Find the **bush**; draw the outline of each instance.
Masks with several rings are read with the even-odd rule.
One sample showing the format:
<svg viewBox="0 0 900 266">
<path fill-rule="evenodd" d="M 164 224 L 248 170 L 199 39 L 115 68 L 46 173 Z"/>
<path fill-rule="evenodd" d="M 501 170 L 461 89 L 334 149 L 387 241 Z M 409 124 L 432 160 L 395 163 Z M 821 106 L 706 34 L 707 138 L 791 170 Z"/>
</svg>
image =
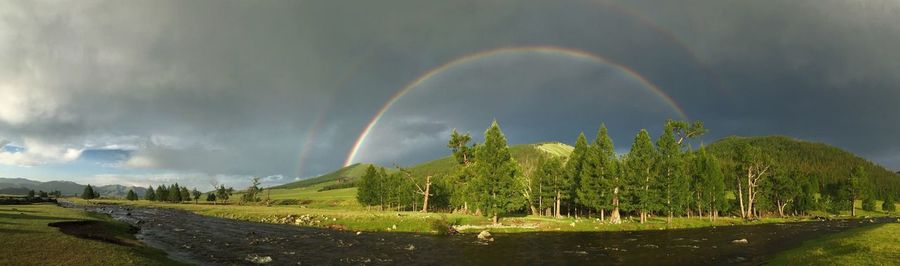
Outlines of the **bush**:
<svg viewBox="0 0 900 266">
<path fill-rule="evenodd" d="M 896 207 L 895 202 L 892 196 L 889 194 L 886 198 L 882 205 L 882 210 L 886 212 L 892 212 L 896 211 Z"/>
<path fill-rule="evenodd" d="M 442 214 L 440 219 L 433 219 L 429 221 L 430 228 L 435 231 L 439 235 L 450 235 L 459 233 L 452 227 L 459 224 L 461 222 L 458 220 L 448 220 L 447 216 Z"/>
<path fill-rule="evenodd" d="M 876 205 L 875 200 L 870 197 L 866 197 L 862 202 L 862 209 L 866 211 L 875 211 Z"/>
</svg>

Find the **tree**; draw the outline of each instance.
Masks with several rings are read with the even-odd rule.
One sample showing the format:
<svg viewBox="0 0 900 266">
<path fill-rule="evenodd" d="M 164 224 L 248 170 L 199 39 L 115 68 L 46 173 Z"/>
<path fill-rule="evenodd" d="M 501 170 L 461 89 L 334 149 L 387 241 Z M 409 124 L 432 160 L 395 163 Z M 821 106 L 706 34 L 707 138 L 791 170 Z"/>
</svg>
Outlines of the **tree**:
<svg viewBox="0 0 900 266">
<path fill-rule="evenodd" d="M 213 202 L 215 205 L 216 200 L 217 200 L 215 191 L 211 192 L 208 192 L 207 195 L 206 201 L 209 202 Z"/>
<path fill-rule="evenodd" d="M 562 199 L 571 199 L 568 201 L 574 205 L 578 203 L 577 191 L 579 186 L 581 183 L 581 179 L 585 158 L 589 148 L 586 137 L 583 132 L 579 134 L 573 150 L 566 162 L 564 175 L 567 175 L 569 187 L 563 193 L 568 195 L 562 197 Z"/>
<path fill-rule="evenodd" d="M 82 199 L 94 199 L 95 197 L 95 193 L 91 185 L 87 185 L 84 189 L 82 195 L 81 194 Z"/>
<path fill-rule="evenodd" d="M 159 185 L 156 191 L 157 194 L 156 199 L 156 200 L 161 202 L 164 201 L 168 201 L 169 199 L 169 193 L 167 187 L 163 184 L 164 185 Z"/>
<path fill-rule="evenodd" d="M 198 204 L 199 202 L 199 198 L 200 198 L 202 193 L 199 191 L 198 191 L 196 187 L 191 191 L 191 193 L 195 202 L 195 204 Z"/>
<path fill-rule="evenodd" d="M 260 200 L 258 196 L 258 194 L 260 191 L 260 178 L 258 177 L 255 177 L 251 178 L 251 183 L 244 194 L 243 195 L 241 201 L 244 202 L 257 202 Z"/>
<path fill-rule="evenodd" d="M 180 186 L 180 195 L 181 201 L 190 201 L 191 197 L 191 193 L 190 192 L 186 187 L 182 186 L 181 188 Z"/>
<path fill-rule="evenodd" d="M 43 191 L 39 191 L 39 197 L 44 198 L 49 198 L 49 194 L 47 192 Z"/>
<path fill-rule="evenodd" d="M 380 187 L 377 171 L 373 165 L 369 165 L 366 170 L 365 174 L 358 180 L 357 201 L 366 206 L 371 206 L 380 204 L 379 200 L 379 191 L 376 189 Z"/>
<path fill-rule="evenodd" d="M 521 208 L 523 201 L 520 196 L 515 177 L 519 174 L 517 165 L 510 153 L 507 141 L 497 122 L 493 121 L 491 126 L 486 130 L 484 144 L 478 148 L 475 154 L 475 168 L 476 178 L 474 182 L 475 191 L 479 194 L 479 204 L 482 210 L 492 217 L 492 222 L 497 225 L 500 215 Z"/>
<path fill-rule="evenodd" d="M 692 159 L 691 174 L 694 181 L 693 193 L 696 195 L 696 199 L 698 214 L 702 217 L 704 208 L 706 209 L 710 220 L 715 220 L 720 209 L 725 208 L 726 203 L 724 174 L 717 159 L 706 151 L 702 145 L 700 149 Z"/>
<path fill-rule="evenodd" d="M 819 194 L 819 187 L 816 180 L 818 180 L 807 175 L 798 175 L 796 178 L 799 188 L 799 194 L 795 197 L 792 209 L 795 211 L 795 214 L 809 214 L 809 211 L 818 209 L 819 207 L 816 199 L 816 195 Z"/>
<path fill-rule="evenodd" d="M 848 199 L 850 203 L 851 216 L 855 216 L 855 201 L 863 197 L 864 195 L 866 186 L 865 182 L 869 179 L 865 170 L 862 166 L 856 166 L 851 172 L 849 179 L 849 186 L 846 186 L 847 191 Z"/>
<path fill-rule="evenodd" d="M 868 196 L 864 198 L 862 202 L 862 209 L 866 211 L 875 211 L 876 205 L 875 200 L 871 197 L 873 196 Z"/>
<path fill-rule="evenodd" d="M 703 127 L 703 121 L 694 121 L 694 123 L 690 124 L 687 121 L 671 120 L 666 123 L 671 124 L 673 133 L 678 137 L 676 142 L 680 145 L 684 144 L 686 140 L 702 136 L 709 131 Z"/>
<path fill-rule="evenodd" d="M 747 145 L 743 145 L 738 150 L 738 175 L 746 178 L 746 185 L 739 177 L 737 183 L 738 198 L 740 204 L 742 217 L 746 219 L 751 219 L 754 214 L 754 209 L 753 205 L 759 192 L 757 188 L 770 173 L 772 167 L 772 163 L 770 157 L 763 153 L 758 147 Z M 746 200 L 746 209 L 745 206 L 745 198 Z"/>
<path fill-rule="evenodd" d="M 684 163 L 681 145 L 676 141 L 673 130 L 673 123 L 667 123 L 664 128 L 664 131 L 657 141 L 657 148 L 658 154 L 656 167 L 658 182 L 661 186 L 662 205 L 664 210 L 668 213 L 667 222 L 671 223 L 674 214 L 683 210 L 689 199 L 691 194 L 689 190 L 689 181 L 684 171 Z"/>
<path fill-rule="evenodd" d="M 540 182 L 541 199 L 546 198 L 552 202 L 553 216 L 556 218 L 561 218 L 561 214 L 560 210 L 562 206 L 562 202 L 571 196 L 568 191 L 572 185 L 572 181 L 570 177 L 566 175 L 563 169 L 561 160 L 558 158 L 548 158 L 541 161 L 540 166 L 536 173 L 537 178 Z"/>
<path fill-rule="evenodd" d="M 216 199 L 220 200 L 225 204 L 227 205 L 227 202 L 231 195 L 233 191 L 233 188 L 227 188 L 223 185 L 220 185 L 216 190 Z"/>
<path fill-rule="evenodd" d="M 896 208 L 895 202 L 892 193 L 887 193 L 883 203 L 882 204 L 882 211 L 889 212 L 893 212 L 897 209 Z"/>
<path fill-rule="evenodd" d="M 630 202 L 631 206 L 640 213 L 640 222 L 643 223 L 647 220 L 648 214 L 661 208 L 660 204 L 661 200 L 659 191 L 653 171 L 654 167 L 654 162 L 657 157 L 652 141 L 647 131 L 643 129 L 636 135 L 630 151 L 626 157 L 625 170 L 627 181 L 633 189 L 626 192 L 626 196 Z"/>
<path fill-rule="evenodd" d="M 181 191 L 179 186 L 176 182 L 175 184 L 171 185 L 168 190 L 168 201 L 175 203 L 181 202 L 182 200 L 181 195 Z"/>
<path fill-rule="evenodd" d="M 156 200 L 156 194 L 152 186 L 148 186 L 148 188 L 146 192 L 145 193 L 145 200 L 152 201 Z"/>
<path fill-rule="evenodd" d="M 29 201 L 34 199 L 35 197 L 35 191 L 33 190 L 29 190 L 26 197 Z"/>
<path fill-rule="evenodd" d="M 582 172 L 578 192 L 578 198 L 580 202 L 586 206 L 596 210 L 601 213 L 601 220 L 604 219 L 604 211 L 609 208 L 613 209 L 611 216 L 611 223 L 620 223 L 618 204 L 618 187 L 614 187 L 614 179 L 618 179 L 617 161 L 612 141 L 608 135 L 607 128 L 602 124 L 593 143 L 589 147 L 582 166 Z"/>
<path fill-rule="evenodd" d="M 453 155 L 457 162 L 462 165 L 469 165 L 471 162 L 471 158 L 473 158 L 474 147 L 468 146 L 468 142 L 471 141 L 471 137 L 469 133 L 459 134 L 456 129 L 452 129 L 451 136 L 447 146 L 451 149 Z"/>
<path fill-rule="evenodd" d="M 129 189 L 128 193 L 127 191 L 126 199 L 130 201 L 133 201 L 138 200 L 138 196 L 137 195 L 133 190 L 134 189 Z"/>
<path fill-rule="evenodd" d="M 797 195 L 801 193 L 801 187 L 796 184 L 796 180 L 799 179 L 799 174 L 793 173 L 778 173 L 769 178 L 766 183 L 766 188 L 763 193 L 765 193 L 767 200 L 777 208 L 780 217 L 785 217 L 785 207 L 793 202 Z"/>
</svg>

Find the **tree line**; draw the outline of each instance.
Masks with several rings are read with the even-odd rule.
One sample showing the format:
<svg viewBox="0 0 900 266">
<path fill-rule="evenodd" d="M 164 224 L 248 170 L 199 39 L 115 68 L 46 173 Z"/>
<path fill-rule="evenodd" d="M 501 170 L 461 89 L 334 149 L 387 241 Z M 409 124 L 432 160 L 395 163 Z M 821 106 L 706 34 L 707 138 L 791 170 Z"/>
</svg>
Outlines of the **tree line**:
<svg viewBox="0 0 900 266">
<path fill-rule="evenodd" d="M 511 156 L 505 136 L 496 121 L 485 131 L 483 144 L 471 144 L 471 135 L 452 131 L 448 144 L 456 164 L 451 174 L 440 176 L 414 176 L 404 168 L 390 174 L 383 168 L 369 167 L 358 183 L 357 199 L 362 205 L 401 210 L 417 210 L 442 209 L 491 217 L 495 223 L 503 215 L 511 213 L 527 213 L 555 217 L 584 215 L 597 217 L 610 223 L 621 223 L 624 215 L 629 215 L 643 223 L 653 216 L 666 217 L 667 223 L 677 216 L 697 216 L 714 220 L 721 215 L 736 215 L 748 220 L 767 215 L 776 216 L 805 215 L 814 210 L 826 210 L 834 213 L 850 209 L 854 200 L 864 200 L 863 209 L 874 210 L 875 194 L 864 167 L 855 167 L 851 174 L 837 182 L 821 185 L 814 176 L 774 162 L 771 156 L 758 147 L 750 144 L 741 145 L 726 154 L 713 154 L 701 146 L 695 151 L 687 142 L 706 133 L 703 123 L 669 120 L 655 141 L 645 129 L 637 133 L 627 154 L 617 155 L 605 125 L 601 125 L 590 144 L 584 134 L 580 134 L 570 155 L 565 157 L 542 155 L 520 164 Z M 886 197 L 883 210 L 893 210 L 893 197 Z"/>
</svg>

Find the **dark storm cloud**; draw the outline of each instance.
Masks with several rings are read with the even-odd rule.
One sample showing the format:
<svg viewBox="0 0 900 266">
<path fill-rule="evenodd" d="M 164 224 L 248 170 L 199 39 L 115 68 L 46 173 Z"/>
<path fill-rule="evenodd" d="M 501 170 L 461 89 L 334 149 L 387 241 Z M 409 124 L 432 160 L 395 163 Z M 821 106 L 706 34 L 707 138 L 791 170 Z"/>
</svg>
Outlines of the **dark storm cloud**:
<svg viewBox="0 0 900 266">
<path fill-rule="evenodd" d="M 850 149 L 894 168 L 900 167 L 900 126 L 897 122 L 900 74 L 900 25 L 896 3 L 888 1 L 692 1 L 688 2 L 632 1 L 531 1 L 527 3 L 500 1 L 251 1 L 81 1 L 69 3 L 0 2 L 0 95 L 0 137 L 25 151 L 0 153 L 3 163 L 29 165 L 70 162 L 78 158 L 95 156 L 94 150 L 129 150 L 129 156 L 118 167 L 197 174 L 203 178 L 246 179 L 246 175 L 272 176 L 273 181 L 326 172 L 339 166 L 368 120 L 396 91 L 430 69 L 468 54 L 507 46 L 550 45 L 585 50 L 630 67 L 672 95 L 692 118 L 703 119 L 712 132 L 708 140 L 727 135 L 784 134 L 827 142 Z M 648 127 L 655 135 L 670 109 L 635 86 L 620 74 L 610 75 L 599 66 L 575 66 L 572 60 L 537 61 L 490 70 L 462 72 L 398 103 L 375 130 L 362 153 L 365 160 L 406 164 L 446 154 L 443 143 L 450 128 L 461 128 L 478 136 L 493 118 L 498 118 L 513 142 L 572 141 L 580 130 L 592 137 L 600 122 L 607 122 L 619 147 L 627 146 L 636 130 Z M 522 76 L 522 83 L 491 84 L 504 72 L 508 81 Z M 498 101 L 477 104 L 477 99 Z M 458 90 L 466 94 L 444 96 Z"/>
</svg>

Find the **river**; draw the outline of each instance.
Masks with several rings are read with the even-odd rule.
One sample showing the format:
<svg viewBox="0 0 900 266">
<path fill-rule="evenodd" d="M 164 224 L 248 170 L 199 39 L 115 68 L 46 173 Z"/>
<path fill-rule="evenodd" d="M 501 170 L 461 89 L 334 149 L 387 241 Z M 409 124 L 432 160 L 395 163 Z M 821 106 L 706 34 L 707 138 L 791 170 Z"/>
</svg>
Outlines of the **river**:
<svg viewBox="0 0 900 266">
<path fill-rule="evenodd" d="M 855 227 L 894 221 L 888 218 L 872 219 L 818 221 L 793 223 L 714 227 L 691 229 L 611 232 L 564 233 L 560 232 L 499 234 L 490 242 L 477 240 L 475 235 L 438 236 L 403 233 L 348 232 L 288 225 L 267 224 L 204 216 L 173 209 L 143 208 L 110 205 L 96 206 L 75 206 L 63 203 L 69 206 L 106 214 L 141 228 L 136 237 L 148 245 L 165 251 L 174 259 L 195 264 L 214 265 L 252 264 L 256 262 L 267 262 L 271 265 L 327 265 L 332 264 L 411 265 L 531 265 L 539 264 L 670 265 L 759 265 L 778 252 L 795 247 L 806 240 Z M 747 239 L 746 244 L 732 243 L 736 239 Z"/>
</svg>

